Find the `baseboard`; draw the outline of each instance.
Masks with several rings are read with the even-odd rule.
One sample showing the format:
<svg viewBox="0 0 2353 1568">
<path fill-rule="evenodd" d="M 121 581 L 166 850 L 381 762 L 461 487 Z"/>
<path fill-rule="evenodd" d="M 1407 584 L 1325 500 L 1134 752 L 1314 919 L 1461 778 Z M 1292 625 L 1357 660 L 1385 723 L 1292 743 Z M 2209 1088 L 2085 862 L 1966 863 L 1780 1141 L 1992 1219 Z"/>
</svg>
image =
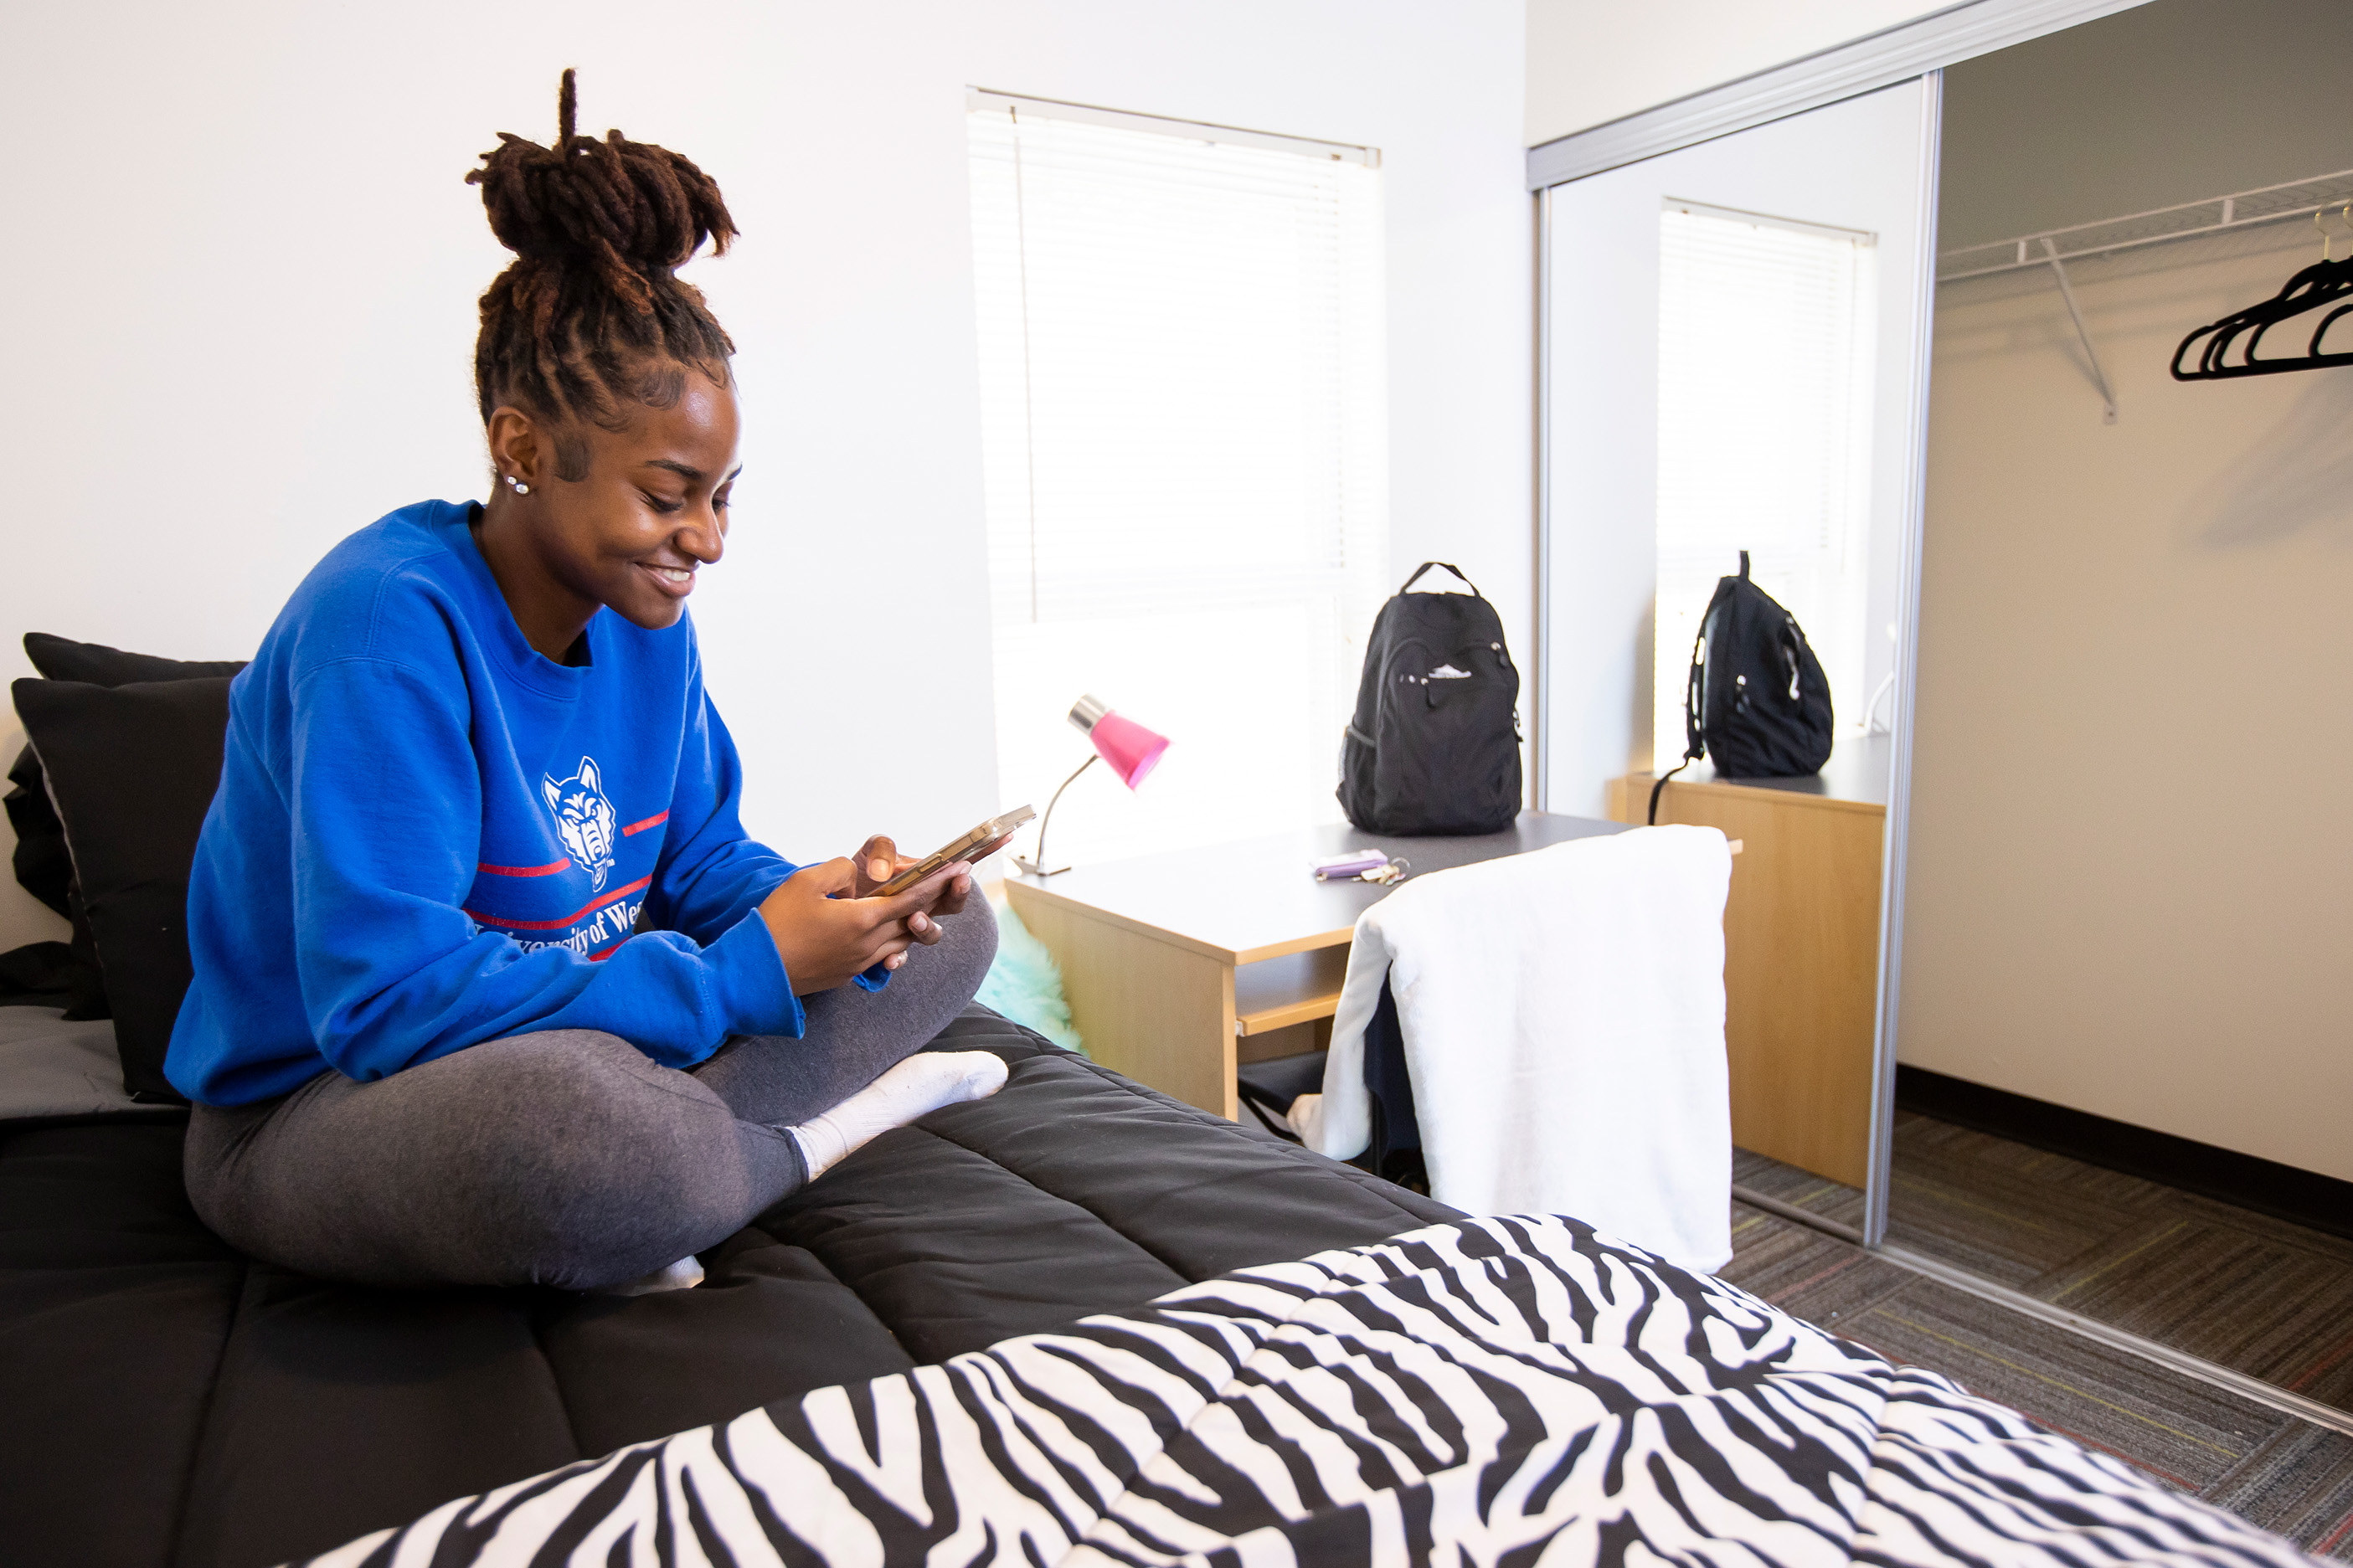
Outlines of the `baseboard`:
<svg viewBox="0 0 2353 1568">
<path fill-rule="evenodd" d="M 2336 1236 L 2353 1238 L 2353 1183 L 2040 1100 L 1915 1067 L 1898 1065 L 1896 1096 L 1899 1108 L 2171 1186 Z"/>
</svg>

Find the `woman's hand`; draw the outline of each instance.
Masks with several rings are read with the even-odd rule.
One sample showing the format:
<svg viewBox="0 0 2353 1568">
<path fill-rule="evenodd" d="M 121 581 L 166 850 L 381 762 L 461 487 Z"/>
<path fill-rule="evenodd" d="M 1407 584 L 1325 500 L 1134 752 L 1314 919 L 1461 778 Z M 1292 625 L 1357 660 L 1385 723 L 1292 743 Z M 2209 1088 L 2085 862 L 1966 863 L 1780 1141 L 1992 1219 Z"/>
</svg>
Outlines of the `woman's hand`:
<svg viewBox="0 0 2353 1568">
<path fill-rule="evenodd" d="M 918 862 L 897 853 L 893 840 L 885 836 L 872 836 L 855 856 L 857 877 L 854 897 L 866 898 L 892 877 Z M 958 861 L 942 868 L 948 878 L 935 901 L 926 908 L 927 916 L 945 916 L 962 913 L 974 885 L 969 861 Z M 937 942 L 941 934 L 934 921 L 926 919 L 914 926 L 915 940 L 926 945 Z M 973 858 L 976 859 L 1002 845 L 1006 840 L 1000 839 Z"/>
<path fill-rule="evenodd" d="M 947 885 L 969 869 L 958 862 L 892 898 L 860 897 L 860 868 L 842 858 L 802 868 L 776 889 L 759 909 L 797 995 L 837 988 L 878 963 L 893 971 L 902 964 L 910 944 L 938 941 L 938 923 L 925 913 L 926 907 L 943 903 Z"/>
</svg>

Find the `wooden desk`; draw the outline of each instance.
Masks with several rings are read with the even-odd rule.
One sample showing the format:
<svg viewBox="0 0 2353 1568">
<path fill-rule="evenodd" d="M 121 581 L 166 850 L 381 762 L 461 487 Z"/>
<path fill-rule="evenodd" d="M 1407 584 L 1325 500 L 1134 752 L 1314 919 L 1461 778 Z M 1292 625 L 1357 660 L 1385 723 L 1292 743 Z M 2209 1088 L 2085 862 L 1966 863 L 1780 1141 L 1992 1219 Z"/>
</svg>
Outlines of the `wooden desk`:
<svg viewBox="0 0 2353 1568">
<path fill-rule="evenodd" d="M 1176 1098 L 1230 1118 L 1237 1114 L 1237 1042 L 1331 1017 L 1335 1011 L 1355 921 L 1391 889 L 1356 882 L 1318 883 L 1309 872 L 1312 862 L 1366 847 L 1409 861 L 1415 874 L 1516 854 L 1579 837 L 1623 831 L 1618 823 L 1525 812 L 1509 832 L 1469 837 L 1395 839 L 1337 825 L 1215 847 L 1074 868 L 1050 879 L 1008 874 L 1004 888 L 1015 912 L 1052 953 L 1061 972 L 1074 1025 L 1094 1059 Z"/>
<path fill-rule="evenodd" d="M 1669 783 L 1662 793 L 1657 821 L 1714 826 L 1745 845 L 1725 912 L 1726 1033 L 1734 1139 L 1739 1146 L 1858 1188 L 1865 1185 L 1868 1163 L 1883 831 L 1888 771 L 1886 741 L 1845 741 L 1819 777 L 1729 781 L 1701 763 Z M 1642 823 L 1655 774 L 1639 773 L 1611 782 L 1609 810 L 1617 821 Z"/>
</svg>

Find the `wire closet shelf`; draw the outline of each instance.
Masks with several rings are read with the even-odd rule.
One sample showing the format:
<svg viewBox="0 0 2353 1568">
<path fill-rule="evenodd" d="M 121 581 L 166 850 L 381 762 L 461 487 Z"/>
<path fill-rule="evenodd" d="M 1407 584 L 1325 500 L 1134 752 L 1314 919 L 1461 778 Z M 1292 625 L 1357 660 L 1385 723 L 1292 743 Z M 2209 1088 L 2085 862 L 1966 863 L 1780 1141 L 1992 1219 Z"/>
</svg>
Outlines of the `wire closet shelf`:
<svg viewBox="0 0 2353 1568">
<path fill-rule="evenodd" d="M 2212 198 L 1946 251 L 1938 257 L 1937 282 L 1942 283 L 2096 257 L 2141 247 L 2311 216 L 2353 203 L 2353 169 Z M 2348 219 L 2347 237 L 2353 240 L 2353 219 Z"/>
</svg>

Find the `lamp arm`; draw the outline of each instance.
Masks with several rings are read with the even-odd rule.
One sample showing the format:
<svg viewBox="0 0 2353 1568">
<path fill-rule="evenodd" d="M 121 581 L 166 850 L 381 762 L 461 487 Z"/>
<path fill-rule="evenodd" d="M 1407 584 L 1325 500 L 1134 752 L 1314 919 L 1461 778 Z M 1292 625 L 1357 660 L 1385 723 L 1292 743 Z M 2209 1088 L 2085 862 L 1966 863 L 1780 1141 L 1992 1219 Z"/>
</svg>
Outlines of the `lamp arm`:
<svg viewBox="0 0 2353 1568">
<path fill-rule="evenodd" d="M 1063 793 L 1083 772 L 1099 759 L 1099 753 L 1092 752 L 1058 788 L 1050 799 L 1047 813 L 1040 819 L 1039 836 L 1034 855 L 1034 863 L 1042 868 L 1047 864 L 1045 854 L 1046 834 L 1055 807 Z"/>
</svg>

